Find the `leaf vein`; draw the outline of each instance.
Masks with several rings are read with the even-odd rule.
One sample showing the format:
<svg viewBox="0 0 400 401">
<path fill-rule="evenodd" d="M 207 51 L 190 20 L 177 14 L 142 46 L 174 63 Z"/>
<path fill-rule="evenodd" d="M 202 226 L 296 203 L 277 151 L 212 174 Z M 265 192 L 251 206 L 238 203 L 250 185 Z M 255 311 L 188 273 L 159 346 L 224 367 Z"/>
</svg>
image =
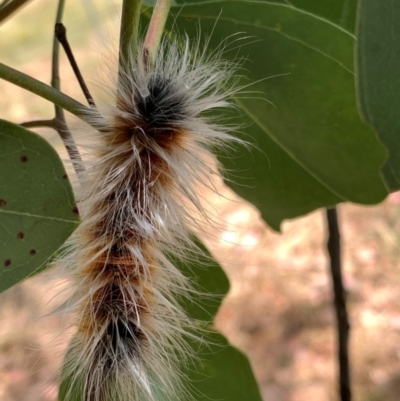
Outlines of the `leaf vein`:
<svg viewBox="0 0 400 401">
<path fill-rule="evenodd" d="M 270 131 L 261 123 L 258 120 L 238 98 L 234 97 L 235 101 L 249 116 L 272 140 L 293 160 L 308 174 L 313 178 L 320 184 L 327 189 L 333 194 L 344 201 L 349 200 L 343 197 L 343 196 L 332 189 L 331 187 L 321 180 L 321 178 L 316 175 L 305 166 L 303 164 L 295 155 L 278 140 L 275 136 L 271 135 Z"/>
<path fill-rule="evenodd" d="M 58 221 L 63 222 L 70 224 L 78 225 L 80 223 L 75 220 L 69 220 L 57 217 L 38 215 L 34 214 L 25 212 L 19 212 L 7 210 L 0 210 L 0 215 L 1 213 L 5 214 L 9 214 L 21 216 L 25 216 L 35 218 Z"/>
<path fill-rule="evenodd" d="M 221 16 L 219 19 L 221 21 L 231 22 L 240 25 L 247 25 L 266 30 L 275 32 L 279 34 L 288 39 L 298 43 L 320 54 L 329 59 L 337 64 L 353 76 L 355 75 L 354 72 L 347 67 L 341 62 L 332 56 L 326 53 L 315 47 L 310 45 L 302 40 L 296 38 L 282 32 L 282 31 L 275 28 L 265 26 L 258 24 L 248 22 L 244 22 L 231 18 L 225 18 Z M 200 18 L 209 19 L 215 19 L 215 16 L 201 15 Z"/>
</svg>

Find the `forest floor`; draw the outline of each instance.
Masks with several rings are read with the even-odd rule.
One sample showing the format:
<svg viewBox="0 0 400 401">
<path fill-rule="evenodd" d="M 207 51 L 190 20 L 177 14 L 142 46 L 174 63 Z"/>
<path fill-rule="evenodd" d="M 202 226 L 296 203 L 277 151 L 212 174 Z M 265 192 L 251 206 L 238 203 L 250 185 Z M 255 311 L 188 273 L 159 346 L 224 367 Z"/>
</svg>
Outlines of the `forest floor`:
<svg viewBox="0 0 400 401">
<path fill-rule="evenodd" d="M 302 218 L 284 222 L 281 234 L 272 231 L 263 222 L 254 208 L 236 197 L 227 189 L 223 189 L 223 196 L 210 199 L 223 224 L 206 244 L 224 268 L 231 281 L 231 289 L 216 319 L 216 326 L 237 346 L 249 356 L 265 401 L 336 401 L 336 354 L 335 317 L 332 307 L 332 293 L 325 246 L 326 240 L 324 211 L 317 211 Z M 376 207 L 363 207 L 347 204 L 339 206 L 343 239 L 344 279 L 347 290 L 351 323 L 351 354 L 354 401 L 399 401 L 400 394 L 400 194 L 392 194 L 386 201 Z M 49 308 L 48 304 L 59 289 L 39 276 L 25 281 L 0 295 L 0 401 L 56 401 L 60 366 L 67 342 L 65 333 L 69 323 L 67 318 L 55 317 L 40 318 Z M 2 37 L 17 38 L 2 44 L 2 61 L 48 82 L 50 73 L 49 54 L 52 39 L 48 31 L 48 13 L 43 11 L 47 3 L 42 0 L 37 0 L 23 10 L 16 20 L 7 22 L 2 29 Z M 11 85 L 0 82 L 0 103 L 1 117 L 17 122 L 38 118 L 47 118 L 53 114 L 51 105 Z M 75 52 L 85 76 L 91 76 L 92 68 L 83 43 L 94 38 L 72 28 L 71 40 L 75 45 Z M 69 67 L 62 68 L 64 91 L 83 101 Z M 84 18 L 83 12 L 73 8 L 67 27 L 79 24 Z M 52 132 L 41 130 L 42 134 L 61 150 L 61 145 Z M 35 22 L 35 35 L 32 35 L 32 26 L 26 20 Z M 30 13 L 36 14 L 37 20 L 28 19 Z"/>
</svg>

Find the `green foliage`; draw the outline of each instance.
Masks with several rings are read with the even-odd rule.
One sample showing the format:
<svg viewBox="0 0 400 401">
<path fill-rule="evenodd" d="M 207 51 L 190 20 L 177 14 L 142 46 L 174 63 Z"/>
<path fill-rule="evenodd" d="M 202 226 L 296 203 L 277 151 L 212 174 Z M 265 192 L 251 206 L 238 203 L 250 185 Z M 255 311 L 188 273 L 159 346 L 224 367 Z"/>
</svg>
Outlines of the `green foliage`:
<svg viewBox="0 0 400 401">
<path fill-rule="evenodd" d="M 193 344 L 194 349 L 198 354 L 200 358 L 194 361 L 197 364 L 189 366 L 189 377 L 191 381 L 189 390 L 196 401 L 222 400 L 231 401 L 261 401 L 261 397 L 250 366 L 246 357 L 228 343 L 225 338 L 217 333 L 209 333 L 206 339 L 211 345 L 199 349 L 199 344 Z"/>
<path fill-rule="evenodd" d="M 83 399 L 84 389 L 82 380 L 78 380 L 80 379 L 72 376 L 69 376 L 60 384 L 58 396 L 58 401 L 86 401 Z"/>
<path fill-rule="evenodd" d="M 399 111 L 400 105 L 400 55 L 399 51 L 400 37 L 400 8 L 398 2 L 379 2 L 372 0 L 363 0 L 360 5 L 358 30 L 357 34 L 359 39 L 357 48 L 358 64 L 358 86 L 361 109 L 367 122 L 374 127 L 389 151 L 390 156 L 383 169 L 384 176 L 388 185 L 391 190 L 398 190 L 400 186 L 400 143 L 397 137 L 400 127 Z"/>
<path fill-rule="evenodd" d="M 41 137 L 19 126 L 6 121 L 0 120 L 0 270 L 1 274 L 0 291 L 3 291 L 30 275 L 44 264 L 51 255 L 62 245 L 78 224 L 78 216 L 74 210 L 75 206 L 72 189 L 59 156 L 53 148 Z"/>
<path fill-rule="evenodd" d="M 387 193 L 379 171 L 386 157 L 386 151 L 377 139 L 373 131 L 363 124 L 358 113 L 354 83 L 353 53 L 355 40 L 351 34 L 319 17 L 287 5 L 245 1 L 221 1 L 186 7 L 178 11 L 177 25 L 180 31 L 185 31 L 194 36 L 198 28 L 196 21 L 200 20 L 202 30 L 206 35 L 214 29 L 210 42 L 210 49 L 216 48 L 222 39 L 238 31 L 251 38 L 240 51 L 250 60 L 243 65 L 244 73 L 254 85 L 250 85 L 249 90 L 257 93 L 235 99 L 244 115 L 242 133 L 242 138 L 256 146 L 250 153 L 242 149 L 221 158 L 222 163 L 233 174 L 228 183 L 237 193 L 257 206 L 270 227 L 278 230 L 282 220 L 299 216 L 321 207 L 334 205 L 340 202 L 347 201 L 364 204 L 375 204 L 384 199 Z M 236 50 L 224 54 L 234 59 L 238 55 Z"/>
<path fill-rule="evenodd" d="M 190 380 L 189 390 L 194 399 L 199 401 L 220 400 L 261 401 L 260 394 L 248 361 L 246 357 L 233 347 L 219 334 L 210 327 L 207 334 L 203 337 L 206 343 L 202 346 L 197 342 L 191 340 L 191 346 L 199 357 L 186 367 L 184 372 Z M 203 292 L 207 295 L 185 302 L 185 308 L 192 319 L 198 320 L 200 324 L 208 321 L 212 325 L 212 320 L 219 308 L 221 300 L 228 293 L 229 283 L 225 274 L 218 264 L 212 261 L 211 254 L 206 259 L 193 257 L 190 264 L 179 262 L 177 264 L 186 276 L 190 277 L 193 284 L 198 291 Z M 204 247 L 200 247 L 204 254 L 208 255 Z"/>
<path fill-rule="evenodd" d="M 259 0 L 262 2 L 273 4 L 280 4 L 308 12 L 317 17 L 321 17 L 338 25 L 339 25 L 350 32 L 354 32 L 355 28 L 357 5 L 357 0 L 276 0 Z M 189 4 L 194 4 L 213 3 L 213 0 L 175 0 L 174 5 L 178 7 L 185 6 Z M 156 0 L 144 0 L 145 4 L 152 6 L 155 4 Z"/>
</svg>

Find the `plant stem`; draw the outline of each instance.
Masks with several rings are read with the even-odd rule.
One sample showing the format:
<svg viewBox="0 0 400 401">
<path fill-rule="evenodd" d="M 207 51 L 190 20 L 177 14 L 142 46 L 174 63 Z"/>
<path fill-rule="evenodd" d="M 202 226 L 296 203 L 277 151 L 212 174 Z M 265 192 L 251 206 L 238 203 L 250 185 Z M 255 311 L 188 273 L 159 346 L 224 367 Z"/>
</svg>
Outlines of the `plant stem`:
<svg viewBox="0 0 400 401">
<path fill-rule="evenodd" d="M 348 347 L 349 333 L 350 327 L 347 313 L 345 292 L 343 284 L 341 268 L 341 251 L 340 234 L 337 211 L 336 208 L 326 209 L 327 221 L 329 236 L 327 246 L 330 259 L 330 268 L 332 277 L 332 281 L 334 293 L 334 305 L 336 314 L 337 324 L 338 353 L 339 373 L 339 384 L 341 401 L 351 401 L 351 394 L 350 373 Z"/>
<path fill-rule="evenodd" d="M 2 3 L 0 6 L 0 23 L 4 21 L 26 4 L 26 3 L 31 0 L 12 0 L 8 2 L 6 1 L 4 5 Z"/>
<path fill-rule="evenodd" d="M 29 121 L 19 124 L 22 126 L 26 128 L 46 127 L 52 128 L 55 129 L 55 120 L 53 119 L 49 119 L 51 120 L 37 120 Z"/>
<path fill-rule="evenodd" d="M 55 110 L 54 127 L 61 138 L 68 153 L 70 159 L 73 165 L 78 178 L 81 182 L 85 177 L 86 171 L 80 154 L 76 144 L 66 122 L 64 111 L 59 105 L 55 104 Z M 55 29 L 53 38 L 52 55 L 52 69 L 51 84 L 53 88 L 60 90 L 59 61 L 59 40 L 57 34 L 58 33 L 57 28 L 61 23 L 65 2 L 65 0 L 59 0 L 56 18 Z"/>
<path fill-rule="evenodd" d="M 89 108 L 65 94 L 54 88 L 23 73 L 1 63 L 0 64 L 0 78 L 5 80 L 29 91 L 59 106 L 73 114 L 95 128 L 104 131 L 105 123 L 100 122 L 99 124 L 93 123 L 92 119 L 88 119 L 88 112 L 93 113 Z"/>
<path fill-rule="evenodd" d="M 51 86 L 56 89 L 60 90 L 59 63 L 60 53 L 59 45 L 58 41 L 54 34 L 53 38 L 52 53 Z M 63 12 L 64 10 L 65 0 L 59 0 L 58 8 L 57 9 L 56 20 L 55 24 L 56 24 L 62 21 Z"/>
<path fill-rule="evenodd" d="M 140 14 L 141 10 L 142 0 L 123 0 L 121 20 L 120 34 L 119 53 L 119 69 L 121 72 L 121 66 L 129 62 L 130 57 L 130 53 L 132 49 L 133 45 L 137 44 L 138 35 Z"/>
<path fill-rule="evenodd" d="M 89 110 L 89 109 L 72 98 L 49 86 L 40 81 L 10 67 L 0 63 L 0 78 L 4 79 L 41 97 L 55 104 L 57 104 L 85 121 L 85 110 Z"/>
<path fill-rule="evenodd" d="M 147 32 L 144 44 L 145 57 L 147 57 L 150 68 L 153 65 L 160 43 L 170 9 L 172 4 L 172 0 L 158 0 L 154 8 Z"/>
<path fill-rule="evenodd" d="M 84 80 L 76 61 L 66 36 L 66 28 L 62 23 L 57 21 L 55 25 L 55 36 L 60 44 L 62 45 L 70 63 L 75 75 L 82 90 L 88 102 L 91 107 L 96 108 L 96 105 Z"/>
</svg>

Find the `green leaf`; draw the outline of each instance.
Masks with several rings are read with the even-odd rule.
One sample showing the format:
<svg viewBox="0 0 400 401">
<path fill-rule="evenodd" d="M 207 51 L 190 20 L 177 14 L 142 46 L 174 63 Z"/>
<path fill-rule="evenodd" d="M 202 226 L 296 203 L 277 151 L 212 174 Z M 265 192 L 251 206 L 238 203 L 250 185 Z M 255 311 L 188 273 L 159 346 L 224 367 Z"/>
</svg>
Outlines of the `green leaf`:
<svg viewBox="0 0 400 401">
<path fill-rule="evenodd" d="M 63 380 L 60 386 L 58 396 L 58 401 L 84 401 L 84 385 L 83 381 L 79 377 L 75 379 L 75 376 L 71 375 Z M 65 360 L 68 356 L 68 353 L 65 358 Z M 70 348 L 66 351 L 69 352 Z M 73 338 L 71 342 L 73 342 Z"/>
<path fill-rule="evenodd" d="M 400 37 L 400 4 L 394 1 L 384 2 L 378 2 L 374 0 L 364 0 L 360 3 L 358 30 L 358 44 L 356 53 L 358 57 L 358 92 L 360 103 L 360 107 L 366 121 L 374 127 L 380 138 L 389 151 L 389 158 L 382 170 L 387 183 L 391 190 L 396 190 L 400 188 L 400 141 L 398 140 L 400 127 L 399 111 L 400 107 L 400 55 L 399 51 Z"/>
<path fill-rule="evenodd" d="M 278 2 L 285 4 L 290 4 L 294 7 L 308 12 L 315 15 L 326 19 L 342 27 L 350 32 L 354 32 L 355 28 L 357 5 L 357 0 L 288 0 L 290 1 L 281 0 Z"/>
<path fill-rule="evenodd" d="M 73 192 L 58 154 L 44 139 L 34 133 L 19 126 L 0 119 L 0 278 L 0 292 L 5 290 L 33 273 L 44 264 L 49 257 L 55 253 L 77 226 L 79 218 L 74 210 L 75 206 Z"/>
<path fill-rule="evenodd" d="M 261 401 L 259 390 L 247 358 L 240 352 L 229 344 L 223 336 L 215 332 L 209 334 L 207 339 L 212 345 L 200 351 L 200 357 L 196 360 L 196 364 L 190 366 L 189 377 L 191 381 L 191 388 L 189 389 L 194 400 L 199 401 L 221 400 L 228 401 Z"/>
<path fill-rule="evenodd" d="M 259 390 L 247 358 L 239 351 L 228 343 L 222 335 L 209 329 L 208 335 L 205 339 L 209 344 L 202 348 L 198 343 L 192 341 L 191 346 L 199 356 L 185 369 L 185 374 L 189 377 L 190 383 L 189 391 L 196 401 L 222 400 L 227 401 L 261 401 Z M 212 296 L 200 296 L 187 302 L 185 308 L 192 319 L 212 322 L 220 306 L 220 302 L 226 295 L 229 290 L 229 282 L 224 272 L 203 247 L 199 245 L 206 258 L 193 258 L 190 264 L 180 262 L 176 263 L 186 276 L 191 277 L 196 289 Z"/>
<path fill-rule="evenodd" d="M 58 396 L 58 401 L 84 401 L 83 396 L 84 389 L 83 384 L 79 379 L 73 380 L 72 375 L 63 380 L 60 386 Z"/>
<path fill-rule="evenodd" d="M 177 12 L 176 24 L 179 30 L 195 37 L 200 23 L 202 32 L 208 33 L 213 32 L 209 45 L 211 49 L 217 48 L 222 38 L 227 38 L 234 32 L 244 32 L 243 36 L 253 38 L 242 46 L 242 52 L 248 59 L 242 71 L 255 84 L 248 89 L 257 93 L 235 99 L 245 114 L 242 138 L 256 145 L 251 154 L 240 148 L 221 160 L 229 172 L 233 171 L 234 175 L 228 183 L 237 193 L 257 206 L 270 226 L 278 230 L 282 220 L 299 216 L 321 207 L 330 206 L 346 201 L 364 204 L 374 204 L 383 200 L 388 193 L 378 170 L 385 160 L 387 154 L 372 130 L 362 123 L 358 114 L 354 82 L 353 59 L 354 37 L 343 29 L 318 17 L 283 4 L 246 1 L 219 1 L 195 6 L 187 5 Z M 228 58 L 237 58 L 237 50 L 223 54 Z"/>
<path fill-rule="evenodd" d="M 260 0 L 265 2 L 281 4 L 302 10 L 326 19 L 342 27 L 350 32 L 354 32 L 355 26 L 357 6 L 358 0 Z M 181 7 L 190 4 L 210 3 L 210 0 L 175 0 L 173 3 L 174 6 Z M 144 0 L 145 5 L 154 6 L 156 0 Z"/>
</svg>

